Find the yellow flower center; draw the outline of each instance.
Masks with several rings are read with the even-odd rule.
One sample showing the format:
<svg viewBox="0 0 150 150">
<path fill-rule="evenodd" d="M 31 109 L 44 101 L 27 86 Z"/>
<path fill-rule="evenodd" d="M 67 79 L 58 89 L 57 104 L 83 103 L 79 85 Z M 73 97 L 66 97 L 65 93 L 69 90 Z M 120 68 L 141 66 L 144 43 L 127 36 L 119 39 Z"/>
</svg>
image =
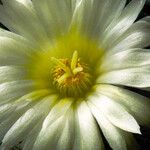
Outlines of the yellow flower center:
<svg viewBox="0 0 150 150">
<path fill-rule="evenodd" d="M 57 37 L 51 41 L 45 44 L 41 44 L 43 48 L 38 50 L 37 49 L 32 58 L 27 64 L 27 77 L 36 83 L 34 89 L 46 89 L 62 97 L 84 97 L 90 90 L 96 81 L 97 76 L 98 77 L 99 73 L 97 69 L 98 64 L 101 63 L 101 59 L 104 52 L 104 50 L 100 47 L 99 42 L 94 39 L 92 39 L 86 35 L 78 32 L 75 30 L 73 30 L 68 33 Z"/>
<path fill-rule="evenodd" d="M 87 65 L 82 63 L 78 57 L 78 53 L 76 50 L 73 54 L 71 61 L 68 60 L 70 59 L 57 59 L 54 57 L 51 58 L 51 59 L 55 66 L 53 70 L 54 83 L 57 87 L 59 91 L 65 95 L 72 96 L 72 95 L 76 96 L 80 95 L 85 91 L 91 87 L 91 79 L 90 81 L 91 76 L 88 72 L 88 68 Z"/>
</svg>

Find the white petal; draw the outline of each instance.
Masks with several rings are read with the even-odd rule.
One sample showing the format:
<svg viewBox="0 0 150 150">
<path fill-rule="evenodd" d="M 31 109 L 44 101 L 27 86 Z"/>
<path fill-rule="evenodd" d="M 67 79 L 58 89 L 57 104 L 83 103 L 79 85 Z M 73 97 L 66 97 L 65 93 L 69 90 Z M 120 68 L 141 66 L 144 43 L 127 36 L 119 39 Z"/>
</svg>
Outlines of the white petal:
<svg viewBox="0 0 150 150">
<path fill-rule="evenodd" d="M 33 106 L 31 105 L 27 105 L 30 103 L 27 103 L 23 101 L 24 102 L 20 102 L 17 106 L 17 104 L 12 105 L 13 108 L 15 106 L 16 107 L 15 110 L 16 111 L 14 111 L 5 118 L 4 118 L 0 124 L 0 130 L 1 128 L 0 133 L 0 140 L 1 142 L 3 138 L 6 133 L 9 129 L 17 120 L 25 111 L 29 109 L 29 107 Z"/>
<path fill-rule="evenodd" d="M 110 85 L 102 85 L 102 84 L 97 88 L 97 92 L 99 92 L 109 97 L 123 105 L 131 112 L 140 123 L 141 124 L 145 124 L 149 125 L 150 123 L 150 113 L 149 109 L 150 105 L 149 99 L 136 93 L 114 86 Z"/>
<path fill-rule="evenodd" d="M 25 6 L 30 8 L 31 10 L 32 6 L 33 8 L 31 0 L 15 0 L 17 1 L 25 5 Z"/>
<path fill-rule="evenodd" d="M 23 142 L 23 150 L 33 150 L 33 146 L 40 131 L 42 127 L 43 122 L 45 118 L 43 116 L 37 124 L 36 122 L 36 124 L 30 132 L 26 137 Z M 52 95 L 50 96 L 48 96 L 42 99 L 41 100 L 41 101 L 45 101 L 43 105 L 44 107 L 44 109 L 42 110 L 40 108 L 39 112 L 40 111 L 39 113 L 44 112 L 42 111 L 44 110 L 46 113 L 47 115 L 47 111 L 45 109 L 45 108 L 49 110 L 52 108 L 57 98 L 56 96 Z"/>
<path fill-rule="evenodd" d="M 90 103 L 88 103 L 90 108 L 91 108 L 91 110 L 99 125 L 105 137 L 110 145 L 112 149 L 117 150 L 127 150 L 125 141 L 123 137 L 119 131 L 120 130 L 113 125 L 112 124 L 104 115 L 102 111 L 92 104 Z"/>
<path fill-rule="evenodd" d="M 101 9 L 103 9 L 102 14 L 103 14 L 103 18 L 99 21 L 101 21 L 101 27 L 105 32 L 105 30 L 108 26 L 109 25 L 116 19 L 117 19 L 122 12 L 123 8 L 125 7 L 126 1 L 127 0 L 116 0 L 114 4 L 114 1 L 112 0 L 108 0 L 104 1 L 106 0 L 102 0 L 106 3 L 106 1 L 107 1 L 107 4 L 105 4 L 105 6 Z M 99 5 L 100 8 L 102 2 L 100 2 Z"/>
<path fill-rule="evenodd" d="M 99 130 L 97 125 L 91 113 L 89 108 L 86 103 L 84 101 L 80 103 L 82 104 L 78 104 L 76 113 L 75 128 L 76 126 L 75 132 L 76 134 L 75 139 L 74 150 L 96 150 L 103 149 L 103 144 Z"/>
<path fill-rule="evenodd" d="M 6 82 L 8 82 L 16 80 L 20 80 L 25 78 L 25 71 L 22 67 L 8 66 L 3 66 L 1 67 L 0 65 L 0 84 Z"/>
<path fill-rule="evenodd" d="M 0 121 L 4 120 L 6 118 L 10 115 L 12 114 L 10 113 L 13 113 L 16 107 L 16 106 L 11 103 L 7 103 L 9 104 L 1 105 L 0 106 Z"/>
<path fill-rule="evenodd" d="M 93 0 L 95 1 L 89 0 L 78 0 L 76 3 L 76 7 L 73 16 L 72 21 L 72 25 L 77 24 L 78 29 L 80 29 L 85 32 L 89 34 L 91 36 L 97 36 L 99 39 L 99 37 L 104 30 L 111 22 L 111 21 L 119 16 L 124 6 L 125 6 L 126 0 L 116 0 L 114 4 L 114 1 L 112 0 Z"/>
<path fill-rule="evenodd" d="M 124 107 L 114 101 L 103 95 L 99 94 L 97 97 L 93 97 L 89 98 L 90 101 L 100 109 L 112 124 L 126 131 L 134 133 L 139 133 L 140 135 L 141 131 L 140 133 L 140 128 L 135 119 L 126 111 Z"/>
<path fill-rule="evenodd" d="M 63 130 L 62 131 L 61 135 L 58 142 L 56 146 L 56 150 L 61 150 L 72 149 L 74 140 L 74 114 L 73 110 L 70 110 L 67 115 L 66 122 Z"/>
<path fill-rule="evenodd" d="M 68 99 L 62 99 L 64 100 L 60 100 L 60 102 L 53 107 L 53 108 L 48 115 L 44 121 L 42 128 L 35 142 L 33 149 L 35 150 L 39 150 L 43 149 L 46 150 L 51 149 L 55 149 L 56 145 L 56 144 L 58 141 L 62 131 L 65 125 L 66 115 L 67 111 L 68 113 L 72 103 L 72 100 Z"/>
<path fill-rule="evenodd" d="M 33 146 L 38 135 L 42 127 L 42 124 L 43 120 L 42 120 L 37 123 L 36 124 L 31 131 L 26 137 L 26 138 L 23 142 L 23 150 L 33 150 Z"/>
<path fill-rule="evenodd" d="M 72 99 L 66 99 L 68 98 L 61 100 L 58 104 L 57 103 L 46 118 L 43 124 L 42 130 L 46 129 L 52 122 L 53 124 L 53 120 L 54 122 L 57 118 L 61 117 L 65 112 L 66 114 L 66 112 L 70 107 L 72 103 Z"/>
<path fill-rule="evenodd" d="M 55 35 L 58 34 L 65 34 L 68 29 L 69 25 L 71 21 L 72 14 L 73 8 L 67 2 L 69 1 L 65 0 L 66 1 L 58 0 L 48 0 L 50 1 L 45 0 L 41 1 L 42 0 L 33 0 L 33 3 L 36 10 L 36 12 L 42 23 L 44 27 L 47 32 L 49 37 L 57 36 Z M 72 1 L 68 2 L 71 3 L 71 2 Z"/>
<path fill-rule="evenodd" d="M 143 7 L 145 3 L 145 0 L 132 0 L 125 8 L 120 16 L 111 24 L 110 25 L 106 30 L 104 33 L 104 37 L 105 35 L 103 42 L 106 47 L 110 43 L 112 43 L 121 35 L 129 28 L 136 19 L 138 15 Z"/>
<path fill-rule="evenodd" d="M 92 1 L 86 0 L 77 0 L 76 2 L 76 6 L 74 11 L 72 21 L 71 23 L 74 27 L 74 25 L 78 25 L 77 26 L 80 30 L 83 26 L 86 27 L 85 24 L 87 25 L 89 22 L 88 23 L 89 19 L 90 14 L 89 16 L 90 12 L 91 14 L 92 5 Z M 86 19 L 85 17 L 86 14 Z"/>
<path fill-rule="evenodd" d="M 25 94 L 31 91 L 33 87 L 33 85 L 34 85 L 32 81 L 26 80 L 19 80 L 21 81 L 16 81 L 8 82 L 1 84 L 0 85 L 0 103 L 4 103 L 3 102 L 5 103 L 11 100 L 17 100 L 15 99 L 19 98 Z"/>
<path fill-rule="evenodd" d="M 136 140 L 137 139 L 135 139 L 133 134 L 122 130 L 120 130 L 121 135 L 122 135 L 126 142 L 127 148 L 127 149 L 131 150 L 129 149 L 134 150 L 138 150 L 139 148 L 139 146 Z"/>
<path fill-rule="evenodd" d="M 103 61 L 101 66 L 100 69 L 101 70 L 105 71 L 106 73 L 106 71 L 122 69 L 141 66 L 142 67 L 144 65 L 149 65 L 150 63 L 150 59 L 149 61 L 150 55 L 150 49 L 142 49 L 134 48 L 136 49 L 131 49 L 123 51 L 121 51 L 112 55 L 107 56 L 107 57 L 103 59 L 108 61 Z M 112 64 L 114 65 L 109 65 Z"/>
<path fill-rule="evenodd" d="M 125 50 L 132 48 L 141 48 L 146 47 L 150 45 L 149 40 L 150 42 L 150 21 L 148 21 L 148 18 L 143 18 L 145 19 L 142 19 L 135 23 L 121 36 L 114 42 L 111 45 L 110 43 L 109 49 L 111 50 L 110 52 L 112 53 Z"/>
<path fill-rule="evenodd" d="M 2 7 L 0 7 L 0 21 L 7 27 L 11 30 L 17 33 L 26 37 L 27 38 L 32 39 L 35 43 L 36 41 L 38 42 L 43 40 L 43 38 L 46 39 L 48 39 L 47 38 L 46 34 L 39 21 L 37 18 L 37 17 L 33 10 L 28 7 L 27 7 L 22 3 L 19 2 L 15 0 L 7 0 L 3 1 L 4 5 L 3 3 L 4 8 Z M 37 42 L 36 44 L 38 44 Z"/>
<path fill-rule="evenodd" d="M 3 32 L 1 33 L 0 34 L 0 66 L 5 65 L 3 66 L 10 65 L 15 65 L 19 66 L 23 65 L 27 63 L 27 59 L 31 58 L 31 53 L 33 52 L 32 48 L 25 43 L 23 39 L 22 41 L 21 39 L 16 37 L 16 36 L 5 33 L 7 32 Z M 14 38 L 16 39 L 13 39 Z"/>
<path fill-rule="evenodd" d="M 18 142 L 23 140 L 27 135 L 29 131 L 33 128 L 34 124 L 39 122 L 44 116 L 49 111 L 49 106 L 48 108 L 49 101 L 42 101 L 42 102 L 38 104 L 32 108 L 27 111 L 23 116 L 21 116 L 9 130 L 6 134 L 2 142 L 2 147 L 8 148 L 8 149 L 12 147 L 18 143 Z"/>
<path fill-rule="evenodd" d="M 107 72 L 103 74 L 97 79 L 97 83 L 107 83 L 112 84 L 123 85 L 133 87 L 143 88 L 150 87 L 150 79 L 149 81 L 150 75 L 150 66 L 148 65 L 147 65 L 140 67 L 141 66 L 137 67 L 124 69 L 116 70 L 113 71 L 113 70 L 109 72 Z"/>
</svg>

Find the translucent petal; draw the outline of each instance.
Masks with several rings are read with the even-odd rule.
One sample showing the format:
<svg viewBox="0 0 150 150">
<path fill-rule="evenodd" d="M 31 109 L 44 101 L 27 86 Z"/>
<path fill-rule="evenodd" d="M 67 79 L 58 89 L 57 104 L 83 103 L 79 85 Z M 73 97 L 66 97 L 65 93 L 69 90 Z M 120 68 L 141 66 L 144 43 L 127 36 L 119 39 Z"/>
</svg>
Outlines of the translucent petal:
<svg viewBox="0 0 150 150">
<path fill-rule="evenodd" d="M 32 91 L 32 89 L 33 85 L 34 85 L 32 81 L 26 80 L 19 80 L 21 81 L 16 81 L 8 82 L 1 84 L 0 85 L 0 103 L 4 103 L 3 102 L 5 103 L 11 100 L 17 100 L 15 99 L 19 98 L 25 94 L 31 91 Z"/>
<path fill-rule="evenodd" d="M 25 65 L 27 63 L 27 59 L 31 58 L 31 53 L 35 52 L 34 51 L 31 47 L 24 43 L 23 40 L 18 39 L 20 38 L 14 37 L 17 39 L 14 39 L 10 37 L 9 36 L 12 36 L 7 34 L 4 33 L 4 31 L 2 37 L 0 32 L 0 66 L 13 65 L 22 66 L 20 65 Z M 7 35 L 8 35 L 8 37 L 6 37 Z"/>
<path fill-rule="evenodd" d="M 125 89 L 110 85 L 102 85 L 102 84 L 98 87 L 97 88 L 97 92 L 100 93 L 101 93 L 111 98 L 117 102 L 121 104 L 125 107 L 127 108 L 140 124 L 149 125 L 150 123 L 150 113 L 149 109 L 150 103 L 149 99 L 143 96 Z"/>
<path fill-rule="evenodd" d="M 150 59 L 149 61 L 150 55 L 150 49 L 142 49 L 134 48 L 136 49 L 131 49 L 123 51 L 121 51 L 112 55 L 106 57 L 106 58 L 104 59 L 108 61 L 103 61 L 101 66 L 100 69 L 101 70 L 106 71 L 104 72 L 108 71 L 121 69 L 130 68 L 141 66 L 142 67 L 144 65 L 149 65 L 150 63 Z M 109 65 L 112 64 L 114 65 Z"/>
<path fill-rule="evenodd" d="M 38 43 L 40 40 L 40 43 L 43 39 L 47 39 L 47 38 L 46 34 L 39 21 L 36 15 L 32 9 L 29 9 L 29 7 L 27 7 L 22 3 L 19 2 L 15 0 L 4 0 L 3 3 L 4 9 L 1 5 L 0 10 L 0 21 L 7 27 L 11 30 L 17 33 L 26 37 L 27 38 L 31 39 L 35 42 L 37 41 Z"/>
<path fill-rule="evenodd" d="M 33 8 L 31 0 L 15 0 L 17 1 L 25 5 L 25 6 L 30 8 L 31 10 L 32 6 Z"/>
<path fill-rule="evenodd" d="M 127 150 L 125 141 L 123 137 L 119 131 L 119 129 L 114 126 L 107 118 L 107 117 L 104 116 L 103 112 L 91 103 L 88 103 L 89 107 L 90 107 L 92 112 L 100 127 L 104 135 L 112 149 L 117 150 L 121 150 L 119 149 L 126 150 Z"/>
<path fill-rule="evenodd" d="M 30 132 L 26 137 L 24 141 L 23 142 L 23 150 L 33 150 L 33 146 L 38 135 L 42 127 L 42 125 L 43 119 L 41 120 L 37 123 L 36 124 Z"/>
<path fill-rule="evenodd" d="M 59 138 L 61 135 L 63 128 L 64 130 L 67 115 L 66 115 L 68 111 L 69 114 L 69 110 L 71 107 L 72 100 L 68 99 L 62 99 L 59 103 L 55 105 L 46 118 L 43 123 L 42 129 L 41 130 L 35 142 L 33 149 L 35 150 L 39 150 L 43 149 L 46 150 L 51 149 L 55 149 L 56 145 L 57 141 L 58 143 Z M 43 137 L 44 135 L 44 139 Z"/>
<path fill-rule="evenodd" d="M 72 13 L 74 8 L 73 8 L 71 3 L 75 3 L 71 1 L 69 3 L 68 0 L 63 1 L 61 0 L 42 0 L 44 1 L 38 0 L 33 0 L 33 3 L 39 18 L 50 38 L 62 34 L 66 33 L 66 30 L 67 32 L 71 21 Z"/>
<path fill-rule="evenodd" d="M 13 126 L 9 129 L 4 138 L 2 142 L 2 147 L 8 148 L 8 149 L 12 147 L 25 138 L 30 130 L 33 128 L 34 124 L 39 122 L 49 110 L 48 103 L 49 105 L 49 100 L 47 101 L 43 101 L 40 103 L 36 105 L 32 108 L 30 109 L 17 120 Z"/>
<path fill-rule="evenodd" d="M 68 112 L 68 114 L 66 120 L 66 122 L 61 134 L 61 135 L 59 139 L 55 149 L 57 150 L 61 150 L 72 149 L 74 140 L 74 113 L 72 109 Z"/>
<path fill-rule="evenodd" d="M 75 123 L 75 140 L 74 149 L 72 150 L 85 150 L 83 149 L 90 150 L 96 150 L 103 149 L 103 144 L 99 130 L 97 125 L 93 117 L 87 104 L 84 101 L 79 104 L 78 103 L 77 110 L 75 116 L 76 116 Z"/>
<path fill-rule="evenodd" d="M 106 83 L 110 84 L 123 85 L 133 87 L 143 88 L 150 87 L 150 79 L 149 81 L 150 75 L 150 66 L 148 65 L 144 65 L 146 66 L 142 66 L 131 68 L 120 69 L 108 72 L 107 72 L 103 74 L 97 79 L 97 83 Z"/>
<path fill-rule="evenodd" d="M 114 42 L 111 44 L 110 45 L 109 50 L 110 48 L 110 53 L 117 53 L 115 52 L 126 50 L 132 48 L 141 48 L 146 47 L 150 45 L 149 41 L 150 39 L 150 22 L 148 18 L 147 17 L 143 19 L 142 19 L 135 23 L 121 36 Z"/>
<path fill-rule="evenodd" d="M 108 47 L 107 44 L 108 46 L 111 42 L 112 43 L 121 35 L 131 26 L 136 19 L 139 14 L 145 3 L 145 0 L 132 0 L 124 9 L 119 17 L 110 24 L 104 33 L 105 38 L 104 36 L 103 41 L 102 43 L 107 47 Z"/>
<path fill-rule="evenodd" d="M 6 82 L 17 80 L 25 79 L 25 71 L 22 67 L 10 66 L 3 66 L 1 67 L 0 65 L 0 84 Z"/>
<path fill-rule="evenodd" d="M 6 103 L 8 104 L 0 105 L 0 120 L 2 123 L 2 120 L 7 119 L 5 118 L 9 117 L 9 114 L 10 116 L 12 112 L 13 113 L 16 108 L 16 106 L 15 105 L 11 103 Z"/>
<path fill-rule="evenodd" d="M 72 25 L 74 25 L 75 24 L 79 30 L 83 31 L 91 36 L 97 36 L 99 39 L 99 37 L 110 22 L 120 14 L 124 6 L 125 6 L 126 0 L 116 0 L 114 4 L 114 1 L 112 0 L 93 0 L 95 1 L 89 0 L 80 0 L 82 1 L 77 1 L 75 10 L 73 16 L 72 21 Z"/>
<path fill-rule="evenodd" d="M 140 128 L 135 119 L 127 112 L 125 108 L 118 103 L 117 103 L 113 100 L 103 95 L 99 94 L 97 97 L 93 97 L 89 98 L 90 101 L 101 110 L 110 122 L 114 125 L 126 131 L 134 133 L 139 133 L 140 135 L 141 131 L 140 133 Z"/>
<path fill-rule="evenodd" d="M 10 128 L 17 120 L 20 116 L 23 116 L 21 115 L 29 109 L 29 108 L 33 106 L 33 104 L 28 105 L 29 103 L 23 101 L 23 102 L 18 103 L 20 104 L 14 104 L 10 106 L 14 109 L 12 109 L 12 112 L 11 112 L 8 110 L 5 111 L 5 115 L 6 115 L 6 112 L 8 116 L 5 116 L 2 121 L 0 124 L 0 130 L 1 128 L 0 133 L 0 140 L 1 142 L 3 138 L 6 133 Z M 6 106 L 5 104 L 4 106 Z"/>
</svg>

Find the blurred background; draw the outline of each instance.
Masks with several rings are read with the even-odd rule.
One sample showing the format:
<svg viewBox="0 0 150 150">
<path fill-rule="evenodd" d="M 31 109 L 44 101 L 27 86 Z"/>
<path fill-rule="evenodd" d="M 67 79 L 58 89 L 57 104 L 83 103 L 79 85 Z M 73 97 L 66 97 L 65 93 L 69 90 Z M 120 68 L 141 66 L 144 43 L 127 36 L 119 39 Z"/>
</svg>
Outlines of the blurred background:
<svg viewBox="0 0 150 150">
<path fill-rule="evenodd" d="M 134 135 L 134 137 L 139 145 L 139 150 L 150 150 L 150 126 L 149 128 L 147 127 L 142 127 L 141 125 L 141 129 L 142 135 Z M 150 0 L 147 0 L 145 5 L 139 16 L 137 20 L 138 20 L 146 16 L 150 16 Z M 148 92 L 136 89 L 126 88 L 135 92 L 143 95 L 150 98 L 150 92 Z M 106 140 L 104 139 L 105 144 L 106 146 L 106 150 L 111 150 L 111 149 L 108 144 Z M 12 149 L 13 150 L 19 150 L 19 146 L 18 148 L 17 146 Z M 1 24 L 0 23 L 0 27 L 7 29 L 6 27 L 5 27 Z M 131 0 L 127 0 L 128 4 Z M 1 0 L 0 0 L 0 4 L 1 2 Z M 150 48 L 149 46 L 148 48 Z"/>
</svg>

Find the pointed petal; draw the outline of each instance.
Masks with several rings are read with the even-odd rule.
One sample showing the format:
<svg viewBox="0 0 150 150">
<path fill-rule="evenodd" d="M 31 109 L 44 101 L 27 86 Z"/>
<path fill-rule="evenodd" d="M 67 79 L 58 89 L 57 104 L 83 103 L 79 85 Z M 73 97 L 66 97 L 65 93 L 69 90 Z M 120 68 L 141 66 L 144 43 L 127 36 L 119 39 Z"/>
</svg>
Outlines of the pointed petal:
<svg viewBox="0 0 150 150">
<path fill-rule="evenodd" d="M 139 133 L 140 135 L 141 131 L 140 133 L 140 128 L 136 121 L 125 109 L 125 108 L 118 103 L 117 103 L 109 98 L 101 94 L 96 97 L 89 98 L 90 101 L 100 109 L 112 124 L 126 131 L 134 133 Z"/>
<path fill-rule="evenodd" d="M 59 138 L 61 135 L 62 131 L 64 128 L 66 120 L 66 113 L 69 112 L 70 106 L 71 108 L 72 100 L 68 99 L 61 99 L 59 103 L 55 105 L 47 116 L 43 123 L 42 128 L 36 140 L 34 145 L 33 150 L 39 150 L 43 149 L 46 150 L 51 149 L 55 149 L 56 145 L 57 141 L 58 143 Z M 43 137 L 44 135 L 44 139 Z"/>
<path fill-rule="evenodd" d="M 102 84 L 97 88 L 97 92 L 100 93 L 101 93 L 111 98 L 125 107 L 131 112 L 140 123 L 141 124 L 149 125 L 150 123 L 150 113 L 149 109 L 150 103 L 149 99 L 143 96 L 125 89 L 110 85 L 102 85 Z"/>
<path fill-rule="evenodd" d="M 34 85 L 32 81 L 26 80 L 19 80 L 21 81 L 16 81 L 8 82 L 1 84 L 0 85 L 0 103 L 5 103 L 11 100 L 13 100 L 19 98 L 25 94 L 31 91 L 33 86 Z"/>
<path fill-rule="evenodd" d="M 82 104 L 78 104 L 76 114 L 76 121 L 75 119 L 76 124 L 76 128 L 75 132 L 76 134 L 75 139 L 74 150 L 84 150 L 82 149 L 91 150 L 96 150 L 103 149 L 103 144 L 99 130 L 95 121 L 86 102 L 85 103 L 84 101 L 80 103 Z"/>
<path fill-rule="evenodd" d="M 92 112 L 100 127 L 104 135 L 112 149 L 117 150 L 121 150 L 119 149 L 126 150 L 127 150 L 125 141 L 123 137 L 119 131 L 119 129 L 114 126 L 104 115 L 103 112 L 91 103 L 88 103 L 89 107 L 90 107 Z"/>
<path fill-rule="evenodd" d="M 0 21 L 7 27 L 12 31 L 21 35 L 29 39 L 34 41 L 35 43 L 36 41 L 39 42 L 43 40 L 44 39 L 42 38 L 47 39 L 47 38 L 46 34 L 39 21 L 34 11 L 28 7 L 26 7 L 25 3 L 14 0 L 4 0 L 3 2 L 3 6 L 0 7 Z M 36 44 L 38 44 L 37 42 Z"/>
<path fill-rule="evenodd" d="M 150 38 L 150 22 L 148 18 L 149 17 L 144 18 L 135 23 L 121 36 L 114 42 L 112 43 L 114 44 L 110 44 L 109 50 L 110 48 L 110 53 L 116 53 L 116 52 L 125 50 L 133 48 L 141 48 L 148 47 L 150 44 L 149 42 Z"/>
<path fill-rule="evenodd" d="M 32 108 L 28 110 L 25 114 L 21 116 L 9 130 L 6 134 L 2 142 L 2 147 L 10 148 L 17 144 L 19 142 L 23 140 L 27 135 L 34 125 L 34 124 L 39 122 L 49 110 L 48 103 L 49 105 L 49 100 L 47 101 L 43 101 L 39 103 Z"/>
<path fill-rule="evenodd" d="M 102 62 L 102 64 L 100 68 L 100 70 L 104 70 L 105 72 L 108 71 L 122 69 L 128 68 L 132 68 L 140 66 L 142 67 L 144 65 L 149 65 L 150 63 L 150 59 L 149 61 L 150 55 L 150 49 L 143 49 L 133 48 L 135 49 L 124 50 L 126 51 L 121 51 L 112 55 L 108 56 L 106 56 L 108 57 L 104 59 L 108 61 L 106 61 Z M 112 64 L 114 65 L 109 65 Z"/>
<path fill-rule="evenodd" d="M 42 0 L 33 0 L 33 4 L 35 8 L 36 12 L 37 13 L 39 18 L 50 38 L 55 36 L 58 35 L 66 33 L 66 30 L 67 32 L 71 21 L 72 13 L 73 10 L 71 9 L 74 9 L 70 3 L 73 3 L 69 0 L 69 2 L 66 0 L 65 1 L 59 0 L 48 0 L 50 1 L 45 0 L 41 1 Z"/>
<path fill-rule="evenodd" d="M 24 78 L 25 78 L 25 71 L 22 67 L 12 66 L 0 66 L 0 84 L 6 82 L 15 81 L 13 80 L 17 81 L 15 80 L 20 80 Z"/>
<path fill-rule="evenodd" d="M 110 84 L 123 85 L 133 87 L 143 88 L 150 87 L 150 79 L 149 81 L 150 75 L 150 66 L 148 65 L 147 65 L 140 67 L 141 66 L 137 67 L 124 69 L 114 70 L 113 72 L 113 70 L 109 72 L 107 72 L 103 74 L 97 79 L 97 83 L 106 83 Z"/>
<path fill-rule="evenodd" d="M 132 0 L 124 9 L 119 17 L 111 24 L 110 25 L 106 30 L 104 33 L 104 37 L 105 35 L 103 42 L 106 47 L 111 43 L 112 43 L 121 35 L 131 26 L 136 19 L 139 14 L 145 3 L 145 0 Z"/>
<path fill-rule="evenodd" d="M 56 150 L 61 150 L 72 149 L 74 140 L 74 111 L 71 109 L 66 116 L 67 118 L 66 117 L 66 122 L 63 130 L 62 131 L 61 135 L 58 142 L 56 146 Z"/>
</svg>

